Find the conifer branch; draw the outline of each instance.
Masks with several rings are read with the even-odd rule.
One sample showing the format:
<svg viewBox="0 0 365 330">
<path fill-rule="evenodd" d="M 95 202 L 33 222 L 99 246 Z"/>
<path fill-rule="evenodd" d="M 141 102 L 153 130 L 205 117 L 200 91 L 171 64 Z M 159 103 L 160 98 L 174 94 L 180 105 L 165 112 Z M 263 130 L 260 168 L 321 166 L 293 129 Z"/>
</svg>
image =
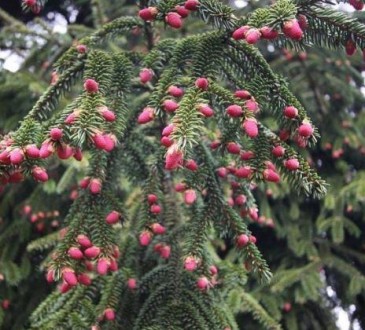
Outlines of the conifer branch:
<svg viewBox="0 0 365 330">
<path fill-rule="evenodd" d="M 351 39 L 361 49 L 365 49 L 365 25 L 359 22 L 357 19 L 349 17 L 347 14 L 339 12 L 330 8 L 324 8 L 315 6 L 303 9 L 308 17 L 310 28 L 305 35 L 306 41 L 316 44 L 320 46 L 325 46 L 331 48 L 337 48 L 346 46 L 347 41 Z M 329 31 L 326 33 L 320 33 L 323 31 Z"/>
</svg>

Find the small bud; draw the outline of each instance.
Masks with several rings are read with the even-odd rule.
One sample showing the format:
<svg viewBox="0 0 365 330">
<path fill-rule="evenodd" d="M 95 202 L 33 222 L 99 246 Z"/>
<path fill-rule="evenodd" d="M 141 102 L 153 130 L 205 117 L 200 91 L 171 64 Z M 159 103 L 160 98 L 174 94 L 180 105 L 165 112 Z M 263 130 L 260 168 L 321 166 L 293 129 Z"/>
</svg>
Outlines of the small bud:
<svg viewBox="0 0 365 330">
<path fill-rule="evenodd" d="M 186 189 L 186 184 L 184 183 L 177 183 L 175 186 L 175 191 L 178 192 L 184 192 Z"/>
<path fill-rule="evenodd" d="M 56 151 L 59 158 L 63 160 L 68 159 L 73 156 L 73 148 L 71 146 L 64 144 L 58 146 Z"/>
<path fill-rule="evenodd" d="M 245 246 L 249 243 L 249 237 L 245 234 L 241 234 L 236 237 L 236 243 L 237 247 L 241 248 Z"/>
<path fill-rule="evenodd" d="M 258 133 L 258 127 L 256 119 L 252 118 L 249 118 L 244 121 L 242 126 L 246 133 L 250 138 L 254 138 L 257 137 Z"/>
<path fill-rule="evenodd" d="M 82 252 L 79 248 L 75 247 L 70 247 L 68 251 L 68 255 L 73 259 L 78 260 L 82 259 L 84 257 Z"/>
<path fill-rule="evenodd" d="M 137 282 L 135 278 L 129 278 L 127 282 L 127 285 L 129 289 L 134 290 L 137 288 Z"/>
<path fill-rule="evenodd" d="M 248 178 L 252 175 L 253 171 L 251 167 L 249 166 L 243 166 L 245 167 L 241 167 L 237 168 L 234 174 L 236 177 L 241 178 Z"/>
<path fill-rule="evenodd" d="M 242 108 L 238 105 L 233 104 L 233 105 L 228 106 L 226 109 L 227 114 L 232 117 L 241 117 L 243 113 L 243 112 Z"/>
<path fill-rule="evenodd" d="M 361 0 L 349 0 L 349 4 L 353 6 L 353 8 L 359 11 L 363 9 L 364 5 L 363 1 Z"/>
<path fill-rule="evenodd" d="M 62 270 L 62 277 L 63 279 L 68 285 L 73 286 L 77 285 L 78 281 L 76 276 L 74 270 L 70 268 L 66 268 Z"/>
<path fill-rule="evenodd" d="M 162 132 L 162 136 L 167 136 L 171 135 L 171 134 L 173 131 L 175 127 L 174 124 L 170 124 L 164 128 Z"/>
<path fill-rule="evenodd" d="M 11 151 L 10 150 L 9 156 L 11 164 L 16 165 L 18 165 L 23 162 L 24 158 L 24 154 L 22 150 L 20 148 L 16 148 Z"/>
<path fill-rule="evenodd" d="M 106 310 L 105 308 L 104 315 L 105 319 L 109 321 L 113 321 L 115 318 L 115 311 L 111 308 L 107 308 Z"/>
<path fill-rule="evenodd" d="M 210 283 L 206 276 L 205 278 L 204 276 L 198 279 L 196 284 L 197 284 L 198 289 L 204 291 L 202 290 L 207 290 L 209 286 Z"/>
<path fill-rule="evenodd" d="M 156 214 L 160 214 L 161 212 L 161 206 L 157 204 L 152 204 L 154 205 L 151 205 L 150 209 L 151 213 Z"/>
<path fill-rule="evenodd" d="M 160 141 L 161 143 L 161 145 L 166 146 L 164 147 L 168 148 L 175 142 L 168 136 L 163 136 Z"/>
<path fill-rule="evenodd" d="M 169 245 L 165 245 L 161 247 L 159 251 L 160 255 L 163 259 L 169 259 L 171 252 L 171 247 Z"/>
<path fill-rule="evenodd" d="M 24 205 L 23 210 L 23 214 L 28 215 L 31 213 L 32 209 L 33 208 L 29 205 Z"/>
<path fill-rule="evenodd" d="M 75 148 L 73 155 L 74 159 L 78 161 L 81 161 L 83 157 L 83 156 L 82 152 L 80 148 Z"/>
<path fill-rule="evenodd" d="M 239 154 L 241 150 L 240 146 L 238 146 L 240 145 L 234 142 L 229 142 L 226 147 L 228 152 L 232 154 Z"/>
<path fill-rule="evenodd" d="M 273 170 L 268 168 L 269 169 L 265 169 L 263 173 L 263 176 L 266 181 L 271 182 L 278 183 L 280 181 L 280 177 L 278 173 L 277 172 Z"/>
<path fill-rule="evenodd" d="M 349 56 L 352 56 L 356 51 L 356 44 L 352 39 L 348 39 L 345 45 L 346 54 Z"/>
<path fill-rule="evenodd" d="M 307 138 L 311 136 L 313 134 L 314 130 L 310 123 L 304 123 L 303 124 L 299 126 L 298 130 L 298 134 L 303 137 Z"/>
<path fill-rule="evenodd" d="M 30 144 L 32 145 L 27 145 L 25 148 L 25 152 L 28 157 L 33 158 L 39 158 L 40 156 L 40 151 L 36 145 L 34 144 Z"/>
<path fill-rule="evenodd" d="M 234 96 L 240 99 L 245 99 L 247 100 L 251 98 L 251 93 L 246 90 L 237 90 L 234 94 Z"/>
<path fill-rule="evenodd" d="M 302 39 L 303 35 L 303 32 L 297 20 L 296 19 L 292 19 L 292 20 L 284 22 L 283 27 L 283 33 L 288 37 L 294 40 L 298 40 Z"/>
<path fill-rule="evenodd" d="M 106 275 L 108 271 L 109 266 L 109 262 L 108 259 L 104 258 L 100 258 L 97 263 L 97 265 L 96 269 L 98 274 L 102 276 Z"/>
<path fill-rule="evenodd" d="M 59 128 L 52 128 L 50 131 L 50 135 L 51 139 L 55 141 L 59 141 L 62 138 L 63 134 L 63 130 Z"/>
<path fill-rule="evenodd" d="M 189 189 L 184 192 L 184 200 L 186 204 L 190 205 L 194 203 L 196 201 L 197 197 L 195 190 L 191 189 Z"/>
<path fill-rule="evenodd" d="M 149 107 L 145 107 L 142 112 L 138 117 L 138 123 L 141 124 L 145 124 L 153 120 L 154 118 L 154 109 Z"/>
<path fill-rule="evenodd" d="M 253 100 L 255 99 L 250 99 L 245 102 L 245 105 L 246 109 L 250 111 L 250 112 L 257 113 L 259 110 L 259 106 L 257 102 L 255 101 Z"/>
<path fill-rule="evenodd" d="M 195 0 L 187 0 L 184 5 L 185 8 L 192 11 L 196 11 L 197 10 L 199 5 L 199 1 Z"/>
<path fill-rule="evenodd" d="M 197 107 L 198 110 L 203 116 L 208 117 L 208 118 L 213 116 L 214 114 L 214 113 L 213 109 L 206 104 L 199 104 Z"/>
<path fill-rule="evenodd" d="M 218 274 L 218 270 L 216 266 L 215 265 L 211 265 L 209 268 L 209 270 L 211 274 L 211 275 L 215 276 L 214 275 Z"/>
<path fill-rule="evenodd" d="M 89 186 L 90 180 L 90 178 L 88 177 L 84 177 L 86 178 L 81 179 L 79 183 L 80 188 L 85 189 Z"/>
<path fill-rule="evenodd" d="M 233 39 L 237 40 L 241 40 L 245 39 L 246 32 L 251 28 L 248 26 L 244 26 L 235 30 L 232 35 Z"/>
<path fill-rule="evenodd" d="M 84 83 L 84 89 L 89 93 L 94 94 L 92 93 L 97 93 L 99 89 L 99 84 L 93 79 L 86 79 Z"/>
<path fill-rule="evenodd" d="M 92 246 L 88 248 L 84 251 L 84 254 L 87 258 L 92 259 L 96 258 L 100 253 L 101 251 L 102 250 L 98 247 L 96 246 Z"/>
<path fill-rule="evenodd" d="M 245 34 L 245 38 L 248 44 L 253 44 L 257 43 L 261 36 L 261 32 L 257 29 L 255 28 L 250 28 Z"/>
<path fill-rule="evenodd" d="M 198 78 L 195 83 L 195 86 L 200 89 L 205 90 L 207 90 L 209 85 L 209 83 L 207 79 L 205 78 Z"/>
<path fill-rule="evenodd" d="M 142 84 L 146 84 L 148 82 L 152 80 L 154 74 L 152 70 L 148 68 L 144 68 L 140 71 L 139 75 L 140 81 Z"/>
<path fill-rule="evenodd" d="M 69 291 L 69 290 L 73 287 L 66 282 L 63 282 L 59 288 L 60 292 L 63 294 Z"/>
<path fill-rule="evenodd" d="M 79 45 L 77 45 L 76 48 L 77 52 L 81 54 L 83 54 L 87 52 L 87 47 L 85 45 L 81 44 Z"/>
<path fill-rule="evenodd" d="M 89 189 L 91 193 L 95 195 L 95 194 L 99 194 L 101 192 L 102 184 L 101 180 L 97 178 L 94 178 L 90 180 Z"/>
<path fill-rule="evenodd" d="M 41 182 L 45 182 L 48 181 L 48 175 L 45 169 L 41 167 L 37 166 L 36 166 L 32 168 L 32 175 L 34 179 Z"/>
<path fill-rule="evenodd" d="M 210 144 L 210 148 L 213 150 L 217 149 L 221 144 L 222 143 L 218 140 L 214 141 L 213 140 Z"/>
<path fill-rule="evenodd" d="M 101 150 L 105 150 L 104 149 L 106 145 L 105 139 L 103 134 L 96 134 L 92 136 L 92 141 L 96 148 Z"/>
<path fill-rule="evenodd" d="M 291 311 L 292 307 L 291 303 L 288 303 L 288 302 L 283 305 L 283 310 L 288 313 L 289 312 Z"/>
<path fill-rule="evenodd" d="M 156 195 L 154 194 L 149 194 L 147 197 L 148 202 L 149 204 L 153 204 L 157 202 L 158 199 Z"/>
<path fill-rule="evenodd" d="M 241 194 L 237 196 L 236 196 L 235 200 L 235 204 L 238 206 L 241 206 L 245 204 L 247 200 L 247 197 L 245 195 Z"/>
<path fill-rule="evenodd" d="M 157 235 L 161 235 L 165 233 L 166 232 L 166 228 L 160 224 L 158 223 L 154 223 L 150 225 L 152 232 Z"/>
<path fill-rule="evenodd" d="M 154 252 L 160 253 L 161 248 L 164 246 L 164 243 L 159 243 L 155 244 L 153 248 Z"/>
<path fill-rule="evenodd" d="M 139 242 L 141 246 L 148 246 L 151 242 L 152 236 L 151 232 L 147 231 L 143 231 L 139 236 Z"/>
<path fill-rule="evenodd" d="M 169 12 L 166 16 L 165 19 L 166 23 L 170 26 L 175 29 L 178 29 L 182 27 L 182 20 L 181 16 L 177 13 L 173 12 Z"/>
<path fill-rule="evenodd" d="M 174 85 L 172 85 L 168 88 L 168 92 L 171 96 L 175 97 L 179 97 L 183 96 L 184 92 L 183 89 L 180 88 Z"/>
<path fill-rule="evenodd" d="M 190 159 L 191 160 L 187 160 L 185 164 L 185 167 L 190 170 L 192 171 L 196 171 L 198 170 L 198 166 L 196 162 L 194 160 Z"/>
<path fill-rule="evenodd" d="M 54 85 L 58 82 L 59 78 L 59 74 L 55 71 L 54 70 L 51 74 L 51 80 L 50 84 L 53 85 Z"/>
<path fill-rule="evenodd" d="M 77 118 L 75 114 L 74 113 L 70 113 L 72 114 L 69 114 L 66 118 L 64 122 L 66 124 L 70 124 L 74 123 L 74 122 L 76 119 Z"/>
<path fill-rule="evenodd" d="M 47 282 L 50 283 L 54 282 L 55 279 L 54 278 L 55 273 L 53 269 L 49 269 L 47 272 L 46 277 Z"/>
<path fill-rule="evenodd" d="M 120 217 L 120 213 L 116 211 L 113 211 L 111 212 L 107 215 L 105 219 L 108 224 L 111 224 L 109 225 L 115 224 L 119 221 Z"/>
<path fill-rule="evenodd" d="M 183 18 L 189 17 L 188 16 L 190 12 L 190 11 L 185 8 L 185 7 L 178 5 L 174 7 L 176 8 L 175 9 L 178 14 Z"/>
<path fill-rule="evenodd" d="M 10 164 L 10 155 L 8 151 L 7 150 L 3 150 L 0 154 L 0 162 L 4 164 Z"/>
<path fill-rule="evenodd" d="M 171 170 L 175 169 L 181 165 L 183 160 L 183 156 L 182 152 L 178 149 L 177 149 L 175 145 L 172 145 L 168 150 L 166 154 L 165 165 L 165 169 L 170 170 Z"/>
<path fill-rule="evenodd" d="M 242 151 L 240 156 L 241 160 L 247 161 L 251 159 L 255 158 L 255 156 L 254 152 L 249 150 L 250 151 Z"/>
<path fill-rule="evenodd" d="M 114 112 L 108 109 L 107 107 L 103 106 L 98 109 L 98 111 L 104 119 L 108 122 L 114 122 L 116 120 L 116 116 Z"/>
<path fill-rule="evenodd" d="M 291 171 L 295 171 L 295 170 L 299 169 L 300 165 L 298 160 L 296 158 L 292 158 L 290 159 L 289 159 L 285 161 L 284 160 L 284 165 L 287 169 Z"/>
<path fill-rule="evenodd" d="M 39 151 L 39 157 L 43 159 L 48 158 L 50 156 L 51 156 L 54 151 L 54 149 L 51 143 L 47 142 L 43 142 L 40 150 Z"/>
<path fill-rule="evenodd" d="M 298 18 L 298 23 L 302 30 L 306 30 L 308 27 L 308 21 L 306 16 L 302 14 L 299 14 L 297 20 Z M 348 1 L 350 2 L 352 0 Z"/>
<path fill-rule="evenodd" d="M 175 112 L 179 107 L 179 104 L 172 100 L 165 100 L 163 103 L 163 108 L 164 108 L 166 112 L 171 113 Z"/>
<path fill-rule="evenodd" d="M 9 174 L 9 176 L 8 181 L 9 179 L 9 183 L 16 183 L 20 182 L 24 180 L 24 176 L 21 172 L 17 171 L 15 171 Z"/>
<path fill-rule="evenodd" d="M 27 7 L 32 7 L 36 5 L 37 1 L 35 0 L 25 0 L 23 1 L 24 3 Z"/>
<path fill-rule="evenodd" d="M 278 36 L 278 31 L 275 30 L 269 27 L 265 26 L 260 29 L 260 30 L 262 38 L 269 40 L 273 40 L 277 38 Z"/>
<path fill-rule="evenodd" d="M 289 139 L 290 135 L 290 131 L 284 129 L 280 131 L 279 134 L 279 138 L 283 141 L 285 141 Z"/>
<path fill-rule="evenodd" d="M 103 136 L 105 144 L 104 149 L 105 151 L 110 152 L 115 148 L 116 143 L 117 139 L 116 139 L 115 135 L 111 134 L 104 134 Z"/>
<path fill-rule="evenodd" d="M 77 276 L 78 280 L 79 283 L 83 285 L 87 286 L 91 285 L 92 282 L 90 277 L 88 277 L 90 276 L 84 273 L 82 273 Z"/>
<path fill-rule="evenodd" d="M 272 152 L 273 156 L 278 157 L 276 158 L 283 157 L 285 153 L 285 148 L 281 147 L 283 146 L 277 145 L 279 146 L 275 146 L 272 150 Z"/>
<path fill-rule="evenodd" d="M 191 272 L 196 270 L 198 266 L 199 261 L 194 257 L 190 256 L 191 257 L 187 257 L 184 262 L 184 267 L 186 270 Z"/>
<path fill-rule="evenodd" d="M 116 244 L 113 248 L 113 252 L 112 256 L 117 259 L 120 257 L 120 251 L 118 246 Z"/>
<path fill-rule="evenodd" d="M 255 236 L 251 235 L 249 238 L 250 243 L 255 244 L 256 244 L 257 240 Z"/>
<path fill-rule="evenodd" d="M 221 167 L 217 169 L 217 175 L 222 178 L 225 178 L 227 176 L 228 172 L 226 168 L 225 167 Z"/>
<path fill-rule="evenodd" d="M 144 20 L 146 21 L 150 21 L 154 19 L 156 16 L 158 12 L 157 8 L 155 7 L 150 7 L 142 9 L 139 12 L 139 17 Z"/>
<path fill-rule="evenodd" d="M 298 109 L 293 106 L 288 106 L 284 108 L 283 112 L 285 117 L 290 118 L 288 119 L 293 119 L 297 117 L 298 113 Z"/>
<path fill-rule="evenodd" d="M 113 272 L 117 271 L 119 267 L 118 268 L 118 264 L 116 260 L 115 259 L 111 259 L 109 262 L 109 269 L 112 273 Z"/>
</svg>

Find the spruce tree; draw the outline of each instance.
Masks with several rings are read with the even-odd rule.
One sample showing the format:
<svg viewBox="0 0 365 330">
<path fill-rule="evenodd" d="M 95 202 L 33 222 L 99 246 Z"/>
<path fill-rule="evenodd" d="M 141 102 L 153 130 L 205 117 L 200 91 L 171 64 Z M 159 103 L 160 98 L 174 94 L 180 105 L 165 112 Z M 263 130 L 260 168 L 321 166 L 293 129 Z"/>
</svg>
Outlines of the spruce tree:
<svg viewBox="0 0 365 330">
<path fill-rule="evenodd" d="M 90 14 L 84 25 L 70 24 L 65 35 L 53 33 L 45 21 L 36 16 L 33 25 L 0 9 L 2 48 L 19 51 L 26 58 L 17 74 L 1 71 L 0 210 L 0 296 L 1 300 L 0 319 L 5 329 L 337 329 L 333 307 L 354 305 L 353 320 L 365 327 L 365 285 L 362 229 L 364 200 L 364 122 L 360 50 L 365 49 L 365 27 L 362 23 L 362 1 L 348 1 L 358 12 L 349 15 L 336 9 L 327 1 L 301 1 L 251 2 L 240 11 L 218 0 L 116 2 L 105 0 L 74 2 L 85 7 Z M 27 18 L 42 14 L 49 4 L 44 0 L 25 0 L 22 5 Z M 70 5 L 65 1 L 58 4 L 60 13 Z M 337 297 L 330 296 L 326 290 L 330 285 Z"/>
</svg>

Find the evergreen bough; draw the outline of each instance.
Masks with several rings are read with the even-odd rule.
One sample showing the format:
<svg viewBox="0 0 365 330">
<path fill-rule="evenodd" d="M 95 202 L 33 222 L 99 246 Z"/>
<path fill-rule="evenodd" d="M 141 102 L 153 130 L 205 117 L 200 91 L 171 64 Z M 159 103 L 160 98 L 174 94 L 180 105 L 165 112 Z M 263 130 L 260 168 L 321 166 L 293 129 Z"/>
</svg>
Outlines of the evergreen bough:
<svg viewBox="0 0 365 330">
<path fill-rule="evenodd" d="M 34 223 L 45 218 L 62 218 L 62 229 L 32 241 L 26 248 L 30 254 L 39 251 L 44 253 L 39 271 L 46 273 L 47 281 L 59 285 L 31 314 L 29 328 L 34 329 L 208 329 L 239 329 L 235 314 L 248 313 L 265 329 L 330 329 L 335 327 L 333 317 L 326 312 L 326 303 L 320 294 L 322 284 L 318 268 L 325 266 L 351 276 L 350 294 L 358 294 L 365 288 L 365 279 L 361 272 L 331 252 L 351 256 L 364 264 L 362 255 L 338 244 L 344 241 L 345 230 L 356 236 L 360 231 L 355 224 L 336 212 L 336 201 L 328 201 L 316 225 L 319 231 L 331 230 L 333 241 L 318 237 L 314 238 L 303 220 L 278 225 L 291 229 L 281 231 L 296 259 L 285 257 L 273 276 L 265 258 L 256 245 L 261 239 L 252 234 L 249 224 L 262 221 L 258 207 L 265 202 L 254 189 L 268 185 L 276 188 L 283 177 L 293 191 L 299 191 L 308 197 L 323 198 L 328 187 L 304 157 L 301 149 L 315 147 L 320 132 L 311 121 L 304 105 L 314 99 L 323 110 L 313 78 L 307 79 L 315 97 L 301 100 L 291 90 L 293 86 L 265 60 L 263 47 L 268 43 L 276 48 L 291 47 L 300 51 L 311 45 L 344 50 L 351 56 L 357 48 L 364 49 L 365 27 L 360 20 L 330 8 L 326 1 L 278 1 L 240 16 L 230 7 L 217 0 L 141 1 L 138 10 L 132 7 L 133 16 L 123 16 L 106 23 L 102 1 L 91 1 L 95 32 L 83 31 L 80 38 L 55 58 L 51 84 L 16 128 L 3 136 L 0 142 L 0 174 L 2 195 L 11 194 L 11 185 L 32 178 L 45 186 L 33 190 L 22 207 L 13 211 Z M 1 268 L 8 285 L 16 285 L 31 274 L 29 259 L 24 258 L 18 263 L 6 240 L 25 232 L 22 218 L 9 224 L 0 237 L 2 251 Z M 20 37 L 31 34 L 25 25 L 1 10 L 0 15 L 8 30 Z M 23 9 L 39 13 L 47 1 L 24 0 Z M 285 316 L 293 308 L 287 301 L 286 289 L 293 288 L 294 301 L 307 307 Z M 69 205 L 61 213 L 37 211 L 40 201 L 51 206 Z M 360 189 L 354 182 L 336 197 L 343 208 L 345 197 Z M 72 206 L 62 201 L 54 201 L 50 195 L 63 193 L 71 188 Z M 134 38 L 142 38 L 146 48 L 125 48 Z M 191 16 L 187 22 L 188 35 L 180 35 L 170 30 L 183 28 L 185 16 Z M 219 242 L 232 247 L 226 255 L 216 252 Z M 322 325 L 315 314 L 320 311 L 328 316 Z M 190 33 L 189 24 L 198 26 L 200 33 Z M 52 36 L 36 36 L 53 42 Z M 29 241 L 28 237 L 19 236 L 21 242 Z M 301 318 L 305 318 L 305 326 L 300 326 Z M 319 310 L 310 305 L 315 300 Z M 305 254 L 310 261 L 301 259 Z"/>
</svg>

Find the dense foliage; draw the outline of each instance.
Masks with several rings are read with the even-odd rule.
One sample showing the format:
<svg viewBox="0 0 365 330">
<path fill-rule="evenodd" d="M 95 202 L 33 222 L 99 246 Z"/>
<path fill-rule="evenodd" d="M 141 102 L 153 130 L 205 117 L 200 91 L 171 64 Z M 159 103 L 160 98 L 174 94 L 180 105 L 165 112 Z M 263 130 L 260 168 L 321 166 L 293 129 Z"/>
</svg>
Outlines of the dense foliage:
<svg viewBox="0 0 365 330">
<path fill-rule="evenodd" d="M 338 306 L 349 311 L 353 322 L 365 327 L 365 265 L 363 227 L 365 160 L 362 59 L 361 50 L 365 49 L 365 27 L 362 23 L 362 1 L 348 1 L 358 12 L 345 14 L 326 1 L 282 0 L 274 2 L 249 2 L 239 10 L 229 3 L 213 0 L 116 2 L 109 0 L 77 1 L 25 0 L 21 5 L 0 8 L 1 30 L 1 49 L 25 58 L 17 72 L 0 71 L 0 298 L 0 321 L 4 329 L 285 329 L 337 329 L 334 308 Z M 52 31 L 56 11 L 68 21 L 67 34 Z"/>
</svg>

